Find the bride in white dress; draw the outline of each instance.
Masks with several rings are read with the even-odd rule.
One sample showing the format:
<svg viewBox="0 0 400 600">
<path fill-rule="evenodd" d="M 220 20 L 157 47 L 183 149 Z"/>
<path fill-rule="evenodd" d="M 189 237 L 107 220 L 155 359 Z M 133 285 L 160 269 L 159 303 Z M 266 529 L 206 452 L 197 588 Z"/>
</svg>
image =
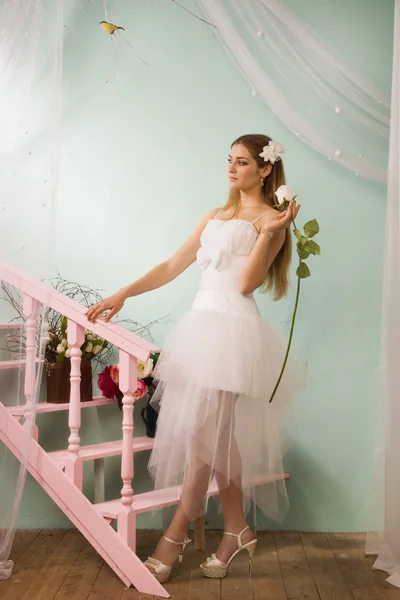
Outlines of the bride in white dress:
<svg viewBox="0 0 400 600">
<path fill-rule="evenodd" d="M 127 298 L 145 293 L 169 283 L 196 261 L 201 271 L 201 283 L 192 306 L 174 325 L 164 346 L 153 375 L 158 383 L 152 402 L 159 403 L 160 409 L 154 446 L 148 465 L 157 489 L 182 485 L 183 489 L 174 518 L 146 565 L 159 581 L 166 582 L 178 557 L 180 563 L 188 541 L 186 535 L 191 521 L 206 511 L 208 498 L 207 492 L 213 479 L 217 483 L 224 519 L 224 535 L 217 551 L 201 565 L 203 575 L 215 578 L 224 577 L 234 556 L 242 549 L 248 550 L 250 567 L 257 540 L 245 520 L 252 501 L 268 517 L 281 521 L 288 507 L 283 465 L 285 447 L 283 429 L 285 405 L 305 383 L 305 375 L 293 360 L 289 360 L 273 403 L 268 403 L 282 365 L 287 343 L 283 336 L 265 319 L 261 317 L 253 295 L 258 288 L 273 295 L 274 301 L 283 298 L 288 290 L 288 273 L 292 252 L 290 225 L 300 208 L 293 200 L 283 214 L 271 207 L 276 203 L 275 192 L 285 181 L 281 148 L 264 135 L 250 134 L 239 137 L 232 145 L 228 160 L 230 194 L 226 204 L 207 213 L 180 249 L 171 257 L 125 288 L 95 305 L 86 314 L 91 322 L 107 310 L 106 322 L 121 309 Z"/>
</svg>

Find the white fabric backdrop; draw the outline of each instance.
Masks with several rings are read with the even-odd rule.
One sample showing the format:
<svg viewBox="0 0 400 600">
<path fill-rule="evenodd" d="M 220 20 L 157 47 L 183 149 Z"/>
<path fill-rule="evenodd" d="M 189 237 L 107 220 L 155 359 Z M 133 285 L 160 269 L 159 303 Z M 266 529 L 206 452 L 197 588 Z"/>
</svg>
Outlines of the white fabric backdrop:
<svg viewBox="0 0 400 600">
<path fill-rule="evenodd" d="M 393 66 L 391 119 L 386 230 L 386 249 L 382 315 L 381 381 L 377 419 L 377 428 L 375 448 L 375 461 L 372 487 L 370 532 L 367 541 L 367 553 L 379 555 L 374 566 L 389 573 L 388 582 L 400 587 L 400 404 L 399 400 L 400 380 L 400 353 L 399 349 L 400 329 L 399 311 L 400 301 L 400 115 L 400 0 L 395 0 L 394 59 Z"/>
<path fill-rule="evenodd" d="M 264 101 L 270 108 L 300 139 L 332 160 L 336 161 L 356 174 L 385 183 L 388 157 L 389 121 L 389 99 L 360 73 L 346 63 L 336 50 L 330 47 L 317 31 L 313 30 L 288 8 L 282 0 L 198 0 L 208 20 L 216 26 L 216 34 L 239 70 L 248 81 L 255 95 Z"/>
<path fill-rule="evenodd" d="M 0 258 L 22 268 L 39 279 L 47 279 L 53 274 L 52 257 L 52 246 L 59 160 L 59 127 L 61 112 L 61 84 L 64 32 L 64 0 L 3 0 L 0 4 L 0 148 L 1 164 L 0 179 L 1 201 L 0 238 Z M 29 454 L 42 373 L 42 363 L 39 363 L 32 391 L 33 399 L 32 409 L 24 422 L 24 454 L 21 466 L 4 444 L 0 442 L 0 550 L 0 579 L 10 577 L 14 563 L 9 559 L 26 477 L 26 462 Z M 25 368 L 14 371 L 1 370 L 0 401 L 7 405 L 25 405 Z M 39 326 L 46 318 L 47 310 L 43 305 L 40 310 L 37 337 L 37 357 L 43 358 L 44 343 L 47 333 Z M 27 233 L 23 226 L 21 216 L 28 214 L 30 249 L 24 253 L 24 245 L 27 241 Z M 1 361 L 13 358 L 1 351 Z M 24 354 L 25 346 L 21 338 L 20 353 Z M 1 348 L 6 345 L 2 335 Z M 23 162 L 26 170 L 19 168 Z M 17 315 L 12 312 L 10 320 Z"/>
</svg>

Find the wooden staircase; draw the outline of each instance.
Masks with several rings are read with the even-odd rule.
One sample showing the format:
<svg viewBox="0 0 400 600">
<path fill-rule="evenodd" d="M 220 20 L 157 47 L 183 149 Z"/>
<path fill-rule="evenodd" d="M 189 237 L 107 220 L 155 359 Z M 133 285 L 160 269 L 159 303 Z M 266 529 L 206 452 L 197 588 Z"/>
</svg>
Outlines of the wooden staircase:
<svg viewBox="0 0 400 600">
<path fill-rule="evenodd" d="M 136 555 L 136 512 L 133 505 L 134 495 L 132 485 L 134 463 L 133 458 L 134 452 L 151 449 L 153 445 L 153 439 L 145 437 L 134 438 L 133 411 L 137 377 L 137 359 L 147 360 L 152 353 L 159 351 L 158 347 L 115 324 L 100 321 L 94 324 L 87 322 L 84 307 L 0 260 L 0 279 L 22 292 L 25 324 L 6 324 L 1 329 L 26 328 L 26 360 L 0 362 L 0 369 L 13 369 L 24 368 L 24 390 L 26 401 L 24 406 L 5 406 L 0 401 L 0 439 L 21 462 L 26 452 L 27 431 L 33 426 L 34 435 L 30 442 L 26 464 L 28 471 L 81 532 L 127 586 L 133 585 L 141 592 L 166 597 L 170 596 L 143 564 Z M 98 396 L 91 402 L 80 402 L 81 356 L 81 346 L 84 340 L 86 328 L 113 344 L 119 351 L 120 389 L 124 393 L 122 413 L 122 435 L 120 440 L 84 447 L 80 442 L 81 410 L 116 403 Z M 35 388 L 42 364 L 36 355 L 36 327 L 41 305 L 54 309 L 68 318 L 68 341 L 71 347 L 71 387 L 70 402 L 66 404 L 36 403 Z M 82 493 L 83 476 L 82 471 L 84 460 L 94 460 L 95 476 L 95 502 L 104 501 L 104 480 L 102 476 L 105 457 L 121 454 L 121 472 L 122 486 L 121 497 L 117 499 L 113 519 L 105 518 Z M 52 412 L 67 411 L 70 432 L 67 449 L 57 452 L 46 452 L 38 443 L 37 426 L 33 423 L 36 413 Z M 117 530 L 110 526 L 111 519 L 116 521 Z"/>
<path fill-rule="evenodd" d="M 145 436 L 134 437 L 133 409 L 137 378 L 137 358 L 146 361 L 151 354 L 160 350 L 156 346 L 115 324 L 102 322 L 88 323 L 84 307 L 0 260 L 0 278 L 22 292 L 25 324 L 8 324 L 0 327 L 4 329 L 26 328 L 26 361 L 0 361 L 0 369 L 24 368 L 24 393 L 26 400 L 25 406 L 6 406 L 0 401 L 0 439 L 21 462 L 25 457 L 28 471 L 74 524 L 126 585 L 134 585 L 140 592 L 169 598 L 169 594 L 136 556 L 136 515 L 177 504 L 181 491 L 180 487 L 134 494 L 132 487 L 134 472 L 134 453 L 152 449 L 154 440 Z M 116 403 L 101 397 L 96 397 L 90 402 L 80 402 L 81 348 L 85 338 L 85 329 L 89 329 L 115 346 L 119 354 L 120 388 L 124 395 L 122 413 L 122 434 L 120 440 L 84 446 L 80 443 L 81 410 Z M 70 403 L 66 404 L 36 403 L 35 391 L 42 364 L 36 355 L 36 326 L 41 304 L 66 316 L 68 320 L 68 341 L 71 347 Z M 38 413 L 68 411 L 69 436 L 67 449 L 47 453 L 39 444 L 35 415 Z M 121 455 L 121 497 L 104 502 L 104 458 Z M 95 478 L 94 504 L 82 494 L 83 476 L 83 465 L 85 461 L 93 461 Z M 288 478 L 288 473 L 267 478 L 261 475 L 254 483 L 261 484 L 281 478 Z M 32 428 L 33 434 L 26 457 L 26 440 Z M 196 532 L 201 538 L 203 524 L 201 520 L 197 522 Z M 213 481 L 209 493 L 215 495 L 219 492 Z M 109 525 L 116 522 L 116 530 Z"/>
</svg>

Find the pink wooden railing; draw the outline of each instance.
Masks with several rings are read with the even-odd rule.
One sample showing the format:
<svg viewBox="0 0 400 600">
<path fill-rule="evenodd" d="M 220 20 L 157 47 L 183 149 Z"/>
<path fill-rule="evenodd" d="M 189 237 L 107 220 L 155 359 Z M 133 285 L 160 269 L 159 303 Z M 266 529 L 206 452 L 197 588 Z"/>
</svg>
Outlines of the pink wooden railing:
<svg viewBox="0 0 400 600">
<path fill-rule="evenodd" d="M 64 464 L 65 472 L 79 489 L 82 490 L 83 462 L 79 455 L 81 444 L 80 436 L 81 416 L 81 402 L 80 393 L 82 345 L 85 338 L 85 330 L 89 329 L 118 348 L 119 356 L 120 388 L 124 395 L 123 400 L 122 418 L 121 505 L 117 520 L 118 532 L 131 548 L 135 547 L 136 524 L 135 514 L 132 510 L 133 494 L 132 481 L 134 473 L 134 461 L 132 449 L 134 426 L 133 418 L 134 396 L 137 385 L 137 358 L 146 361 L 152 353 L 159 351 L 158 347 L 116 324 L 100 320 L 95 323 L 89 323 L 85 315 L 85 307 L 4 262 L 0 260 L 0 278 L 23 293 L 23 311 L 26 321 L 26 361 L 25 390 L 26 402 L 24 415 L 26 427 L 31 427 L 34 416 L 36 388 L 37 388 L 38 358 L 36 354 L 36 343 L 37 321 L 42 304 L 57 311 L 68 318 L 67 338 L 71 348 L 71 372 L 70 379 L 71 387 L 69 409 L 69 427 L 68 450 L 69 460 Z"/>
</svg>

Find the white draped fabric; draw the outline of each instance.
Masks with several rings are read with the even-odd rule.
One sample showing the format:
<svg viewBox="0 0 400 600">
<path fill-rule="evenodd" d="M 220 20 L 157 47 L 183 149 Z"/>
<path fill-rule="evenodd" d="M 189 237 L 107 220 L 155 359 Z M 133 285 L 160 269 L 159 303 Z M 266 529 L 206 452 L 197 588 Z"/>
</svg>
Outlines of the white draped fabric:
<svg viewBox="0 0 400 600">
<path fill-rule="evenodd" d="M 0 4 L 0 123 L 1 129 L 0 144 L 1 168 L 0 179 L 1 193 L 0 258 L 22 267 L 40 279 L 48 279 L 52 273 L 52 242 L 54 231 L 53 225 L 59 161 L 59 127 L 61 112 L 61 84 L 64 24 L 64 0 L 3 0 Z M 26 467 L 34 431 L 36 406 L 38 400 L 43 363 L 39 361 L 34 377 L 25 380 L 25 368 L 1 371 L 0 401 L 7 405 L 24 405 L 29 398 L 29 409 L 22 420 L 24 428 L 24 451 L 20 464 L 0 439 L 0 557 L 0 580 L 12 575 L 13 564 L 10 555 L 27 473 Z M 37 324 L 35 345 L 37 358 L 43 359 L 46 336 L 45 322 L 47 311 L 45 305 L 32 312 L 27 302 L 25 316 L 30 314 Z M 21 335 L 18 356 L 1 355 L 1 360 L 20 359 L 25 361 L 26 343 L 26 332 Z M 6 333 L 2 330 L 0 347 L 4 349 Z M 17 291 L 9 287 L 8 292 L 17 300 Z M 28 236 L 30 245 L 29 253 L 24 251 Z M 9 320 L 16 317 L 16 312 L 9 314 Z M 2 324 L 5 310 L 2 302 Z M 23 229 L 25 222 L 30 230 Z M 6 292 L 0 293 L 1 300 Z"/>
<path fill-rule="evenodd" d="M 370 532 L 367 539 L 367 553 L 379 555 L 373 567 L 389 572 L 388 582 L 400 587 L 400 413 L 399 392 L 400 388 L 399 351 L 400 325 L 398 310 L 400 303 L 400 0 L 395 0 L 394 59 L 393 66 L 391 120 L 388 179 L 388 192 L 386 230 L 386 249 L 382 320 L 381 379 L 375 449 L 375 461 L 372 487 Z"/>
<path fill-rule="evenodd" d="M 329 46 L 319 33 L 312 29 L 287 7 L 282 0 L 198 0 L 208 20 L 216 26 L 215 32 L 232 60 L 251 86 L 253 95 L 258 96 L 300 139 L 332 160 L 336 161 L 358 175 L 385 183 L 387 174 L 390 100 L 366 78 L 345 62 L 336 50 Z"/>
</svg>

